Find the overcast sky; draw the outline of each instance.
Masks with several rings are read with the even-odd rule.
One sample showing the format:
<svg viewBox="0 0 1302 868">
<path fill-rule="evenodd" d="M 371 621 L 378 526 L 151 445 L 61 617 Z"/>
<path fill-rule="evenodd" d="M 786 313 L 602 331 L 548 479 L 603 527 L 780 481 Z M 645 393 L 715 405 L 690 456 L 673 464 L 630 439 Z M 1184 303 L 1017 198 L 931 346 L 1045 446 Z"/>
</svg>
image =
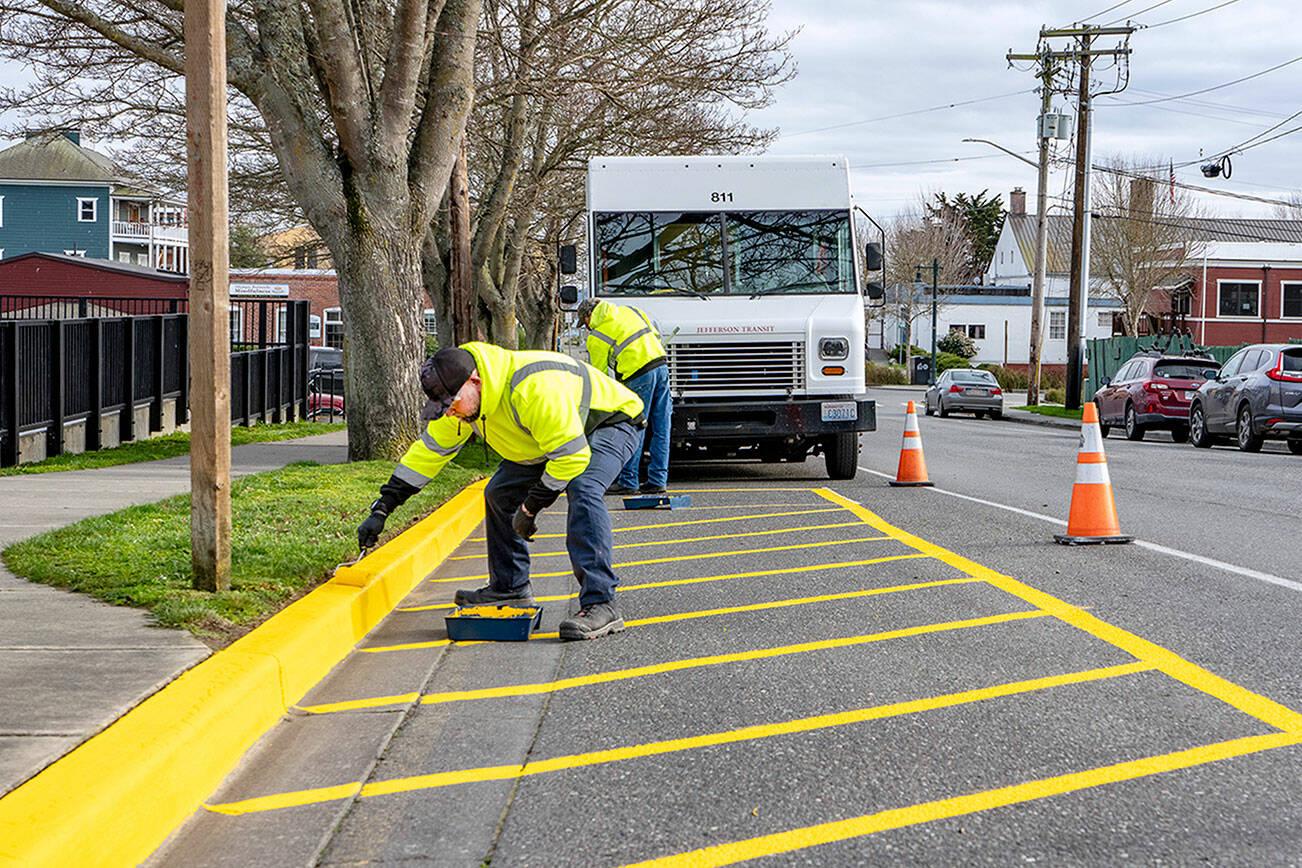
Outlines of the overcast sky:
<svg viewBox="0 0 1302 868">
<path fill-rule="evenodd" d="M 985 144 L 963 143 L 963 138 L 984 138 L 1035 159 L 1034 119 L 1040 108 L 1032 71 L 1007 68 L 1006 52 L 1034 53 L 1041 26 L 1126 23 L 1149 25 L 1132 35 L 1129 83 L 1124 93 L 1095 100 L 1094 162 L 1118 156 L 1164 166 L 1173 161 L 1178 181 L 1261 198 L 1278 199 L 1302 187 L 1302 131 L 1233 156 L 1233 179 L 1207 179 L 1199 172 L 1198 157 L 1222 152 L 1283 122 L 1270 136 L 1302 126 L 1302 116 L 1286 121 L 1302 104 L 1302 48 L 1297 39 L 1299 15 L 1291 2 L 1260 0 L 1129 0 L 1104 13 L 1117 0 L 1039 0 L 1035 2 L 960 0 L 773 0 L 770 22 L 774 31 L 801 29 L 792 46 L 800 74 L 780 91 L 774 105 L 751 118 L 758 125 L 782 130 L 771 151 L 783 154 L 843 154 L 849 159 L 856 200 L 879 218 L 892 216 L 925 194 L 991 191 L 1008 201 L 1008 190 L 1021 185 L 1034 208 L 1036 170 Z M 1273 216 L 1273 205 L 1233 198 L 1200 195 L 1204 206 L 1223 216 Z M 1180 100 L 1163 99 L 1219 86 L 1296 59 L 1294 63 L 1247 81 Z M 1071 194 L 1066 171 L 1056 170 L 1048 184 L 1051 198 Z M 17 83 L 20 72 L 0 64 L 0 85 Z M 1116 69 L 1098 69 L 1095 78 L 1114 85 Z M 1074 114 L 1074 101 L 1059 95 L 1054 104 Z M 1061 142 L 1056 152 L 1070 157 L 1072 143 Z M 1112 47 L 1118 39 L 1109 36 L 1095 46 Z"/>
<path fill-rule="evenodd" d="M 1173 160 L 1177 181 L 1262 198 L 1281 198 L 1302 187 L 1302 131 L 1234 156 L 1232 180 L 1203 178 L 1197 160 L 1247 141 L 1302 109 L 1302 48 L 1297 39 L 1298 7 L 1278 0 L 1237 0 L 1184 21 L 1161 23 L 1223 4 L 1225 0 L 1132 0 L 1100 15 L 1117 0 L 1041 0 L 1037 2 L 984 2 L 980 0 L 774 0 L 770 22 L 774 30 L 802 28 L 792 45 L 800 74 L 780 91 L 775 105 L 752 116 L 756 124 L 782 130 L 770 152 L 844 154 L 849 160 L 856 200 L 876 215 L 892 215 L 923 194 L 936 191 L 1001 194 L 1019 185 L 1028 192 L 1028 210 L 1034 210 L 1036 169 L 983 144 L 963 143 L 963 138 L 985 138 L 1035 160 L 1034 120 L 1040 108 L 1032 71 L 1008 69 L 1007 52 L 1034 53 L 1041 26 L 1064 27 L 1075 22 L 1147 24 L 1132 35 L 1128 90 L 1095 100 L 1093 162 L 1120 156 L 1165 167 Z M 1274 216 L 1272 205 L 1219 196 L 1199 196 L 1204 205 L 1222 216 Z M 1126 106 L 1214 87 L 1295 59 L 1299 61 L 1254 79 L 1185 99 Z M 1048 186 L 1051 197 L 1071 192 L 1064 171 L 1055 171 Z M 973 104 L 888 119 L 878 118 L 974 100 Z M 1116 69 L 1098 70 L 1093 77 L 1115 85 Z M 1075 115 L 1074 99 L 1057 96 L 1054 104 Z M 1268 136 L 1302 126 L 1301 114 Z M 1103 37 L 1094 47 L 1114 47 L 1119 37 Z M 1062 141 L 1056 152 L 1070 157 L 1074 145 Z"/>
</svg>

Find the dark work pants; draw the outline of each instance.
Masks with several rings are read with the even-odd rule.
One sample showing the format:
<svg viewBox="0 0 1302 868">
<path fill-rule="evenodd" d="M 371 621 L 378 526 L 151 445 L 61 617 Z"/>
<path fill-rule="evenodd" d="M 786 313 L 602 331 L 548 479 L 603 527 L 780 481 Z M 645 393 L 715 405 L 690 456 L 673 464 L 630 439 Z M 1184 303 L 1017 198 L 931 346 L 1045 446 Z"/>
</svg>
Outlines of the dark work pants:
<svg viewBox="0 0 1302 868">
<path fill-rule="evenodd" d="M 580 603 L 582 608 L 612 600 L 618 579 L 612 569 L 613 543 L 610 519 L 602 496 L 634 453 L 637 429 L 629 423 L 619 423 L 598 429 L 588 436 L 591 456 L 587 469 L 569 483 L 566 490 L 568 510 L 566 544 L 574 573 L 580 584 Z M 511 520 L 530 489 L 541 477 L 546 464 L 525 465 L 503 460 L 485 489 L 487 555 L 490 586 L 499 591 L 522 588 L 529 583 L 530 563 L 528 545 L 514 530 Z"/>
</svg>

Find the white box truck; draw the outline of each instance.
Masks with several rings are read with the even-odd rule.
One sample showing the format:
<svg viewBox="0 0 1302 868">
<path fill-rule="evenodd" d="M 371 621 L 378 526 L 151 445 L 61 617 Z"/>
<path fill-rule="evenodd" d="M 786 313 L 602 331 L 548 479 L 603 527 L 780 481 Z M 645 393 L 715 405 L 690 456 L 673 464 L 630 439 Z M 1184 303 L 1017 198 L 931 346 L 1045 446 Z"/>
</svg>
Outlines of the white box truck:
<svg viewBox="0 0 1302 868">
<path fill-rule="evenodd" d="M 799 462 L 822 453 L 832 479 L 855 477 L 860 433 L 875 430 L 875 405 L 865 394 L 865 306 L 855 240 L 848 168 L 844 157 L 714 157 L 595 157 L 588 162 L 585 212 L 590 295 L 637 307 L 651 317 L 667 346 L 673 409 L 671 432 L 672 460 L 736 458 Z M 574 271 L 574 250 L 563 248 L 561 272 Z M 880 267 L 880 248 L 873 244 L 864 267 Z M 564 287 L 562 305 L 578 301 L 573 287 Z"/>
</svg>

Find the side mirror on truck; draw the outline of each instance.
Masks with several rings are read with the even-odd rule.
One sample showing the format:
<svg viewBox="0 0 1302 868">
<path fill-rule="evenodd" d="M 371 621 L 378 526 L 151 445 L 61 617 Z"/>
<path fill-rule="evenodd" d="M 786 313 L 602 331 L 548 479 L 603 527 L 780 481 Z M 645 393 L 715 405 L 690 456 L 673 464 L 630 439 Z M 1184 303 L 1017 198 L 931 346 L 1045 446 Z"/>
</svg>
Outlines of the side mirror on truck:
<svg viewBox="0 0 1302 868">
<path fill-rule="evenodd" d="M 865 285 L 865 295 L 871 300 L 877 300 L 884 297 L 884 290 L 882 284 L 877 282 L 870 282 Z"/>
<path fill-rule="evenodd" d="M 573 285 L 565 285 L 560 288 L 559 297 L 559 304 L 562 309 L 567 310 L 572 310 L 578 307 L 579 301 L 579 291 L 577 286 Z"/>
<path fill-rule="evenodd" d="M 882 269 L 883 263 L 883 251 L 880 243 L 876 242 L 867 242 L 864 250 L 865 266 L 865 270 L 870 271 L 877 271 Z"/>
<path fill-rule="evenodd" d="M 570 275 L 577 273 L 577 255 L 576 246 L 571 244 L 559 247 L 558 255 L 560 272 L 561 274 Z"/>
</svg>

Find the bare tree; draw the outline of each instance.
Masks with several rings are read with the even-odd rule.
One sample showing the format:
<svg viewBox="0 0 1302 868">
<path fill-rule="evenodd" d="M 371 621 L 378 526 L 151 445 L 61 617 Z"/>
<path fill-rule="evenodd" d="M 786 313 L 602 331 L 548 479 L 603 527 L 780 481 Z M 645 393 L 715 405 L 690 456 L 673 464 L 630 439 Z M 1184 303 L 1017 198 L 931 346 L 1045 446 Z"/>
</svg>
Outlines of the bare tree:
<svg viewBox="0 0 1302 868">
<path fill-rule="evenodd" d="M 939 264 L 938 285 L 962 283 L 968 281 L 972 258 L 971 241 L 961 215 L 954 209 L 928 209 L 927 204 L 931 197 L 925 197 L 887 225 L 887 302 L 882 315 L 897 316 L 905 326 L 905 365 L 910 363 L 914 320 L 932 311 L 931 265 L 934 260 Z M 937 293 L 937 309 L 944 307 L 944 293 Z"/>
<path fill-rule="evenodd" d="M 1094 223 L 1091 251 L 1092 271 L 1102 282 L 1102 294 L 1117 301 L 1124 310 L 1124 329 L 1128 335 L 1136 336 L 1139 322 L 1153 300 L 1155 291 L 1173 287 L 1192 274 L 1193 261 L 1201 257 L 1205 244 L 1197 241 L 1188 221 L 1199 216 L 1193 200 L 1187 193 L 1162 179 L 1160 170 L 1135 168 L 1136 164 L 1113 158 L 1108 164 L 1108 170 L 1095 173 L 1097 218 Z"/>
<path fill-rule="evenodd" d="M 234 97 L 232 135 L 263 141 L 290 196 L 329 249 L 339 276 L 340 299 L 348 334 L 349 453 L 353 459 L 397 457 L 415 435 L 419 392 L 413 372 L 424 350 L 422 243 L 438 211 L 472 103 L 474 47 L 482 0 L 307 0 L 232 0 L 227 11 L 228 81 Z M 0 102 L 39 112 L 64 103 L 73 119 L 79 114 L 78 92 L 98 95 L 105 123 L 151 106 L 176 118 L 184 65 L 183 4 L 177 0 L 0 0 L 0 56 L 29 65 L 38 77 L 32 86 Z M 245 168 L 269 172 L 272 163 L 264 158 Z"/>
<path fill-rule="evenodd" d="M 795 74 L 786 48 L 793 34 L 770 36 L 766 28 L 767 5 L 753 0 L 516 0 L 490 3 L 486 4 L 477 60 L 477 100 L 468 136 L 474 205 L 472 252 L 480 331 L 499 344 L 515 346 L 517 322 L 523 326 L 529 346 L 551 346 L 556 320 L 554 257 L 561 230 L 583 206 L 583 172 L 588 157 L 603 154 L 731 153 L 763 147 L 774 133 L 747 126 L 737 115 L 770 103 L 774 89 Z M 425 281 L 438 308 L 443 268 L 432 260 Z"/>
</svg>

